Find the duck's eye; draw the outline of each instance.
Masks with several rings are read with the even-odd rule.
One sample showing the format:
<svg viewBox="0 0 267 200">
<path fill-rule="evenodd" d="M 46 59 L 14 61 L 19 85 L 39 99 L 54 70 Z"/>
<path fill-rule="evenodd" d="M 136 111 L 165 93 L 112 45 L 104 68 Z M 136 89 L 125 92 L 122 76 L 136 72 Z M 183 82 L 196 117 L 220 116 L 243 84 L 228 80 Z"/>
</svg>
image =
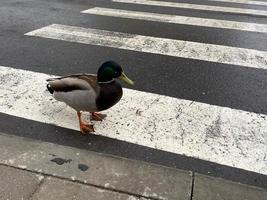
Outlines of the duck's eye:
<svg viewBox="0 0 267 200">
<path fill-rule="evenodd" d="M 117 71 L 115 71 L 114 76 L 116 77 L 120 76 L 120 73 Z"/>
</svg>

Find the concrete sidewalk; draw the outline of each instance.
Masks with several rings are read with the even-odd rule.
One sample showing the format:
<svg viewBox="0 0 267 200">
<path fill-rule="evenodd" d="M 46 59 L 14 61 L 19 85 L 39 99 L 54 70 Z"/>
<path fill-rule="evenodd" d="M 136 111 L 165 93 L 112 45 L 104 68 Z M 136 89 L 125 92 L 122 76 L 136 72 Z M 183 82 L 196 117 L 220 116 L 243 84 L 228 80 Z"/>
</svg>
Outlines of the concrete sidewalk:
<svg viewBox="0 0 267 200">
<path fill-rule="evenodd" d="M 8 199 L 13 200 L 21 199 L 62 200 L 70 199 L 85 200 L 102 200 L 106 199 L 111 200 L 143 200 L 147 199 L 162 200 L 164 199 L 173 200 L 267 200 L 267 190 L 237 183 L 231 182 L 223 179 L 196 174 L 189 171 L 183 171 L 138 161 L 131 160 L 69 147 L 17 137 L 13 137 L 0 133 L 0 199 L 4 200 Z"/>
</svg>

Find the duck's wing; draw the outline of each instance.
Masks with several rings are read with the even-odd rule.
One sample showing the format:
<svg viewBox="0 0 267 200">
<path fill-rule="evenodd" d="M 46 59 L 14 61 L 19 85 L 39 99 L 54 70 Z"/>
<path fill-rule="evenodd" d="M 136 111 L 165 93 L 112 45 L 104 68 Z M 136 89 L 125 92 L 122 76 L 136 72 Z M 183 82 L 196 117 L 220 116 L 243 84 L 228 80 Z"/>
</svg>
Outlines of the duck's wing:
<svg viewBox="0 0 267 200">
<path fill-rule="evenodd" d="M 73 108 L 77 111 L 86 111 L 93 112 L 97 111 L 96 99 L 99 93 L 99 87 L 97 83 L 97 76 L 89 74 L 75 74 L 77 75 L 64 76 L 66 77 L 52 78 L 47 80 L 48 82 L 47 87 L 50 92 L 56 100 L 64 102 L 68 105 Z"/>
<path fill-rule="evenodd" d="M 97 91 L 97 76 L 94 74 L 75 74 L 73 75 L 66 76 L 55 78 L 53 78 L 47 79 L 48 84 L 47 86 L 49 91 L 52 93 L 55 91 L 58 92 L 68 92 L 76 90 L 91 90 L 93 89 L 96 93 Z"/>
</svg>

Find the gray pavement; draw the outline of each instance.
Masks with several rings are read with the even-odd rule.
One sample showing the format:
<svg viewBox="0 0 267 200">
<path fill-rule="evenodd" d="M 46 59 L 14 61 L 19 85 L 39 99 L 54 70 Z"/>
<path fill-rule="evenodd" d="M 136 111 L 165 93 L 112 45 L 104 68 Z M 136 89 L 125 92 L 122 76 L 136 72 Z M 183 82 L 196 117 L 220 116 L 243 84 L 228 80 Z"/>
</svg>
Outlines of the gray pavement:
<svg viewBox="0 0 267 200">
<path fill-rule="evenodd" d="M 115 199 L 136 200 L 154 199 L 157 200 L 207 200 L 267 200 L 267 190 L 251 186 L 233 182 L 224 179 L 198 174 L 194 174 L 189 171 L 183 171 L 147 163 L 140 161 L 131 160 L 79 149 L 18 137 L 11 137 L 2 133 L 0 136 L 0 199 L 5 200 L 9 199 L 14 200 L 24 199 L 41 200 L 48 199 L 53 200 L 74 199 L 81 200 L 85 199 L 100 200 L 106 199 L 111 200 Z"/>
<path fill-rule="evenodd" d="M 33 173 L 17 169 L 5 166 L 0 166 L 0 198 L 1 200 L 8 199 L 12 200 L 19 199 L 29 199 L 39 186 L 40 183 L 43 178 L 44 177 L 34 173 Z"/>
<path fill-rule="evenodd" d="M 47 199 L 51 200 L 70 199 L 85 200 L 89 199 L 106 200 L 106 199 L 113 200 L 122 200 L 126 199 L 133 200 L 144 200 L 148 198 L 145 198 L 129 195 L 117 192 L 106 190 L 95 187 L 77 183 L 75 183 L 68 181 L 55 178 L 47 177 L 46 177 L 43 183 L 32 197 L 33 200 L 47 200 Z"/>
<path fill-rule="evenodd" d="M 36 141 L 19 137 L 12 137 L 2 134 L 0 136 L 0 163 L 7 165 L 32 171 L 37 173 L 50 175 L 61 178 L 112 190 L 123 193 L 150 198 L 159 199 L 174 199 L 178 196 L 182 199 L 188 199 L 190 196 L 192 181 L 192 173 L 189 171 L 183 171 L 146 163 L 144 162 L 131 160 L 88 151 L 45 142 Z"/>
<path fill-rule="evenodd" d="M 206 176 L 198 174 L 195 175 L 194 183 L 194 187 L 193 200 L 266 200 L 267 198 L 267 190 L 265 190 L 258 188 L 240 184 L 229 181 L 223 179 Z"/>
</svg>

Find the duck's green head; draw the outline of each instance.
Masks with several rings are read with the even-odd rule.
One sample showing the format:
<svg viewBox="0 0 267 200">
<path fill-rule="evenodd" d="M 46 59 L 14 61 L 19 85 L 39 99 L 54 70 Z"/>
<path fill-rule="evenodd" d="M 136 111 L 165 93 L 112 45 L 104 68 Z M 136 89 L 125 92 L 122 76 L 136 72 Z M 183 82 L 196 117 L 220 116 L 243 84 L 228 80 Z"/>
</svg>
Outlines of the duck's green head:
<svg viewBox="0 0 267 200">
<path fill-rule="evenodd" d="M 108 61 L 104 63 L 100 66 L 100 67 L 98 71 L 97 76 L 98 82 L 99 82 L 103 83 L 108 82 L 114 79 L 115 78 L 117 78 L 127 83 L 128 84 L 132 85 L 135 83 L 127 77 L 123 71 L 120 65 L 117 63 L 113 61 Z"/>
</svg>

